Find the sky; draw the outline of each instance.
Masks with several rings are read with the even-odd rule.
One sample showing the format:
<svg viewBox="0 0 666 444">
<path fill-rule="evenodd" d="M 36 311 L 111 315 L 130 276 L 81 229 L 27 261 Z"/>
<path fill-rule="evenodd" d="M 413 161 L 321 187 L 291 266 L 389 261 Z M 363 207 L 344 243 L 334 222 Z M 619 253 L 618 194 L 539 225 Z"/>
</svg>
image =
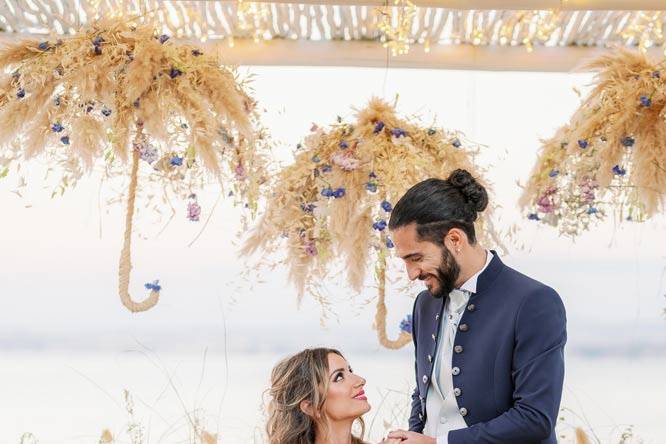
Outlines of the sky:
<svg viewBox="0 0 666 444">
<path fill-rule="evenodd" d="M 160 278 L 163 288 L 160 303 L 149 312 L 133 315 L 121 305 L 117 292 L 117 266 L 122 238 L 124 207 L 117 205 L 106 208 L 99 202 L 107 191 L 95 174 L 61 197 L 51 199 L 49 190 L 42 189 L 43 166 L 34 162 L 27 176 L 32 188 L 21 198 L 13 193 L 16 177 L 0 180 L 0 350 L 114 350 L 140 340 L 158 349 L 200 352 L 203 347 L 249 351 L 294 351 L 305 345 L 322 344 L 361 350 L 378 348 L 372 327 L 374 287 L 369 277 L 366 290 L 357 296 L 333 279 L 325 283 L 336 314 L 322 324 L 320 305 L 307 295 L 299 305 L 295 290 L 287 282 L 284 268 L 257 274 L 246 262 L 238 257 L 239 211 L 224 199 L 214 210 L 205 231 L 191 247 L 187 247 L 203 226 L 185 220 L 186 202 L 174 202 L 180 212 L 161 234 L 154 214 L 139 212 L 134 243 L 131 291 L 137 299 L 144 297 L 143 283 Z M 662 313 L 666 303 L 666 239 L 663 216 L 643 224 L 616 225 L 609 220 L 572 242 L 549 227 L 537 227 L 518 212 L 519 183 L 525 183 L 535 160 L 540 138 L 550 137 L 572 114 L 580 100 L 572 88 L 584 89 L 591 79 L 588 74 L 491 72 L 358 68 L 253 67 L 255 96 L 266 111 L 263 121 L 276 141 L 275 157 L 289 163 L 293 147 L 307 134 L 313 121 L 323 126 L 334 121 L 337 115 L 352 119 L 354 107 L 362 107 L 372 95 L 398 101 L 398 110 L 404 115 L 420 115 L 425 123 L 436 119 L 438 126 L 462 131 L 469 139 L 484 145 L 479 158 L 493 186 L 493 198 L 502 208 L 497 224 L 504 228 L 516 223 L 520 229 L 504 260 L 511 266 L 554 287 L 563 298 L 569 318 L 569 351 L 587 354 L 666 354 L 666 321 Z M 391 275 L 397 282 L 388 289 L 389 329 L 394 336 L 400 319 L 409 312 L 419 284 L 407 294 L 398 291 L 407 280 L 400 263 L 393 260 Z M 218 191 L 213 188 L 200 195 L 204 221 L 212 210 Z"/>
</svg>

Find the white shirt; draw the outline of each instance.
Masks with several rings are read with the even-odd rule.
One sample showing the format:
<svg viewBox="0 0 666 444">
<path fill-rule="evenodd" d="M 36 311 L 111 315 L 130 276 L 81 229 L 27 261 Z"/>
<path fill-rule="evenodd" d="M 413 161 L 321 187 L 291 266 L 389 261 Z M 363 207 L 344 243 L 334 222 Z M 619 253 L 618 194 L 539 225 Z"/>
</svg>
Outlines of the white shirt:
<svg viewBox="0 0 666 444">
<path fill-rule="evenodd" d="M 467 427 L 463 417 L 460 413 L 454 392 L 451 363 L 452 362 L 453 346 L 458 325 L 471 294 L 476 293 L 477 281 L 480 274 L 487 268 L 493 257 L 492 253 L 486 250 L 486 261 L 484 266 L 457 289 L 452 290 L 447 300 L 444 310 L 435 360 L 435 364 L 426 402 L 426 422 L 423 433 L 428 436 L 437 437 L 437 444 L 448 444 L 448 432 Z"/>
</svg>

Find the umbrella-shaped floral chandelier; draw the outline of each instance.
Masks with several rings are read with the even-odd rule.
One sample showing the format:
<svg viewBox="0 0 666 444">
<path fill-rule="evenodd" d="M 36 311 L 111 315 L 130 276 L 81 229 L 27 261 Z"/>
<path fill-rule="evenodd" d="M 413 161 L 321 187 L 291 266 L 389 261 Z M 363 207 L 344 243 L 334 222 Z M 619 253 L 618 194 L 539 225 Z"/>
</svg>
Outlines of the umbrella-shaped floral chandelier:
<svg viewBox="0 0 666 444">
<path fill-rule="evenodd" d="M 150 291 L 149 297 L 141 302 L 134 301 L 128 292 L 131 263 L 130 252 L 135 201 L 141 190 L 140 177 L 168 187 L 188 200 L 188 218 L 198 220 L 201 211 L 194 192 L 211 180 L 231 189 L 244 204 L 255 208 L 262 176 L 264 157 L 256 141 L 264 136 L 257 130 L 257 115 L 254 102 L 232 68 L 225 67 L 215 55 L 208 54 L 193 46 L 176 42 L 150 24 L 137 25 L 128 20 L 109 20 L 95 23 L 71 37 L 22 42 L 3 49 L 0 53 L 0 173 L 5 175 L 14 167 L 19 168 L 34 157 L 45 159 L 50 169 L 63 174 L 58 189 L 62 192 L 99 164 L 104 165 L 105 173 L 111 176 L 129 176 L 125 233 L 119 265 L 119 293 L 123 304 L 133 312 L 148 310 L 158 302 L 160 287 L 158 282 L 145 285 Z"/>
<path fill-rule="evenodd" d="M 258 250 L 273 252 L 282 250 L 286 242 L 286 259 L 290 280 L 298 287 L 300 297 L 307 291 L 316 294 L 321 283 L 331 272 L 338 258 L 344 263 L 346 283 L 358 293 L 362 290 L 369 263 L 374 260 L 378 294 L 375 325 L 380 343 L 389 348 L 400 348 L 410 341 L 410 321 L 403 321 L 398 339 L 389 339 L 386 330 L 386 305 L 385 300 L 387 259 L 394 245 L 387 231 L 388 220 L 394 202 L 416 183 L 430 177 L 447 177 L 455 168 L 465 168 L 478 177 L 479 168 L 473 163 L 477 147 L 465 142 L 460 134 L 432 127 L 424 127 L 397 116 L 394 107 L 379 99 L 372 99 L 366 108 L 358 111 L 354 124 L 344 123 L 341 118 L 327 129 L 314 125 L 297 152 L 294 163 L 282 170 L 277 178 L 264 215 L 244 245 L 243 254 L 248 255 Z M 476 224 L 481 238 L 489 239 L 493 232 L 488 211 Z"/>
<path fill-rule="evenodd" d="M 664 210 L 666 197 L 666 69 L 664 62 L 654 65 L 642 54 L 621 49 L 616 53 L 599 58 L 587 67 L 597 72 L 594 87 L 571 118 L 569 124 L 559 129 L 553 138 L 544 141 L 539 157 L 521 198 L 520 205 L 528 210 L 528 218 L 558 227 L 562 233 L 572 236 L 589 229 L 592 223 L 602 219 L 609 213 L 613 213 L 621 220 L 642 221 Z"/>
</svg>

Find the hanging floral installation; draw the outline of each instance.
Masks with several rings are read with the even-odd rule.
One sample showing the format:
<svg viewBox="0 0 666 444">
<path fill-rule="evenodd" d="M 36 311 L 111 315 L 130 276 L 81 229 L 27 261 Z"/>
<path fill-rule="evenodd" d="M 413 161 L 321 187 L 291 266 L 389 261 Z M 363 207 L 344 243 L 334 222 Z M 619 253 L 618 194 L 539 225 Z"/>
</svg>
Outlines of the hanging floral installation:
<svg viewBox="0 0 666 444">
<path fill-rule="evenodd" d="M 285 262 L 289 270 L 289 277 L 298 289 L 300 298 L 306 291 L 318 297 L 321 284 L 336 265 L 344 265 L 346 282 L 356 293 L 362 290 L 369 265 L 373 261 L 378 290 L 377 310 L 375 324 L 380 343 L 389 348 L 400 348 L 410 341 L 411 322 L 408 318 L 402 322 L 400 336 L 393 341 L 387 337 L 385 295 L 387 259 L 394 246 L 387 227 L 393 204 L 414 184 L 429 177 L 445 177 L 456 168 L 465 168 L 479 178 L 481 172 L 473 160 L 479 147 L 465 141 L 460 133 L 424 126 L 397 116 L 395 107 L 379 99 L 372 99 L 366 108 L 358 111 L 353 125 L 340 119 L 328 128 L 313 125 L 310 133 L 296 151 L 294 163 L 281 171 L 274 184 L 272 196 L 259 223 L 247 240 L 241 253 L 247 256 L 258 250 L 269 253 L 286 252 Z M 489 210 L 476 224 L 480 237 L 491 245 L 499 243 L 491 224 Z"/>
<path fill-rule="evenodd" d="M 594 87 L 566 126 L 559 129 L 554 137 L 544 142 L 539 157 L 521 198 L 520 205 L 528 210 L 527 218 L 560 228 L 560 232 L 573 237 L 591 228 L 593 223 L 603 219 L 609 214 L 616 214 L 617 220 L 642 221 L 664 211 L 666 195 L 666 70 L 663 62 L 657 65 L 653 64 L 641 53 L 622 50 L 616 53 L 602 57 L 590 64 L 587 68 L 597 72 Z"/>
<path fill-rule="evenodd" d="M 255 101 L 246 93 L 247 86 L 231 68 L 223 66 L 217 56 L 205 53 L 198 48 L 176 42 L 168 34 L 161 34 L 158 26 L 121 19 L 97 22 L 71 37 L 20 42 L 0 51 L 0 170 L 0 175 L 6 175 L 12 170 L 25 171 L 27 162 L 34 158 L 44 160 L 51 172 L 61 175 L 53 194 L 62 194 L 96 166 L 102 166 L 107 177 L 129 177 L 124 241 L 119 264 L 119 293 L 123 304 L 133 312 L 145 311 L 157 304 L 161 287 L 158 280 L 145 285 L 151 293 L 143 302 L 135 302 L 129 294 L 132 228 L 136 196 L 142 197 L 142 186 L 158 185 L 182 199 L 182 214 L 197 222 L 202 212 L 195 192 L 208 183 L 217 183 L 254 211 L 265 172 L 265 134 L 259 128 Z"/>
</svg>

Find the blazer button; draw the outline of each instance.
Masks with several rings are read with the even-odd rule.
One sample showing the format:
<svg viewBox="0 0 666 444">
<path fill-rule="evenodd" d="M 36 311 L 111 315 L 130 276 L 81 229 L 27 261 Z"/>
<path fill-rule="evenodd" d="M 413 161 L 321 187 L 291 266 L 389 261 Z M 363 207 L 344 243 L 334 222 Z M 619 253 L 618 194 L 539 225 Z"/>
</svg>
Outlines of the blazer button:
<svg viewBox="0 0 666 444">
<path fill-rule="evenodd" d="M 468 325 L 466 324 L 462 324 L 459 326 L 459 330 L 463 332 L 467 332 L 469 329 Z"/>
<path fill-rule="evenodd" d="M 474 311 L 476 308 L 475 304 L 469 304 L 467 307 L 468 311 Z"/>
<path fill-rule="evenodd" d="M 432 357 L 431 355 L 427 355 L 427 358 L 429 362 L 432 362 Z"/>
<path fill-rule="evenodd" d="M 435 334 L 432 334 L 431 336 L 433 340 L 436 340 L 436 338 Z"/>
<path fill-rule="evenodd" d="M 426 384 L 428 380 L 428 377 L 425 375 L 424 374 L 422 379 L 424 384 Z"/>
<path fill-rule="evenodd" d="M 463 347 L 459 345 L 456 345 L 454 348 L 454 352 L 459 354 L 463 352 Z"/>
<path fill-rule="evenodd" d="M 460 374 L 460 369 L 457 367 L 453 367 L 452 370 L 452 375 L 456 376 Z"/>
<path fill-rule="evenodd" d="M 419 418 L 419 420 L 423 420 L 423 416 L 420 412 L 418 416 Z"/>
<path fill-rule="evenodd" d="M 456 387 L 455 389 L 454 387 L 454 395 L 457 397 L 461 395 L 461 389 Z"/>
<path fill-rule="evenodd" d="M 437 315 L 436 313 L 435 320 L 439 320 L 440 316 L 439 312 Z"/>
<path fill-rule="evenodd" d="M 459 411 L 462 416 L 465 417 L 468 413 L 467 409 L 463 407 L 459 409 Z"/>
</svg>

